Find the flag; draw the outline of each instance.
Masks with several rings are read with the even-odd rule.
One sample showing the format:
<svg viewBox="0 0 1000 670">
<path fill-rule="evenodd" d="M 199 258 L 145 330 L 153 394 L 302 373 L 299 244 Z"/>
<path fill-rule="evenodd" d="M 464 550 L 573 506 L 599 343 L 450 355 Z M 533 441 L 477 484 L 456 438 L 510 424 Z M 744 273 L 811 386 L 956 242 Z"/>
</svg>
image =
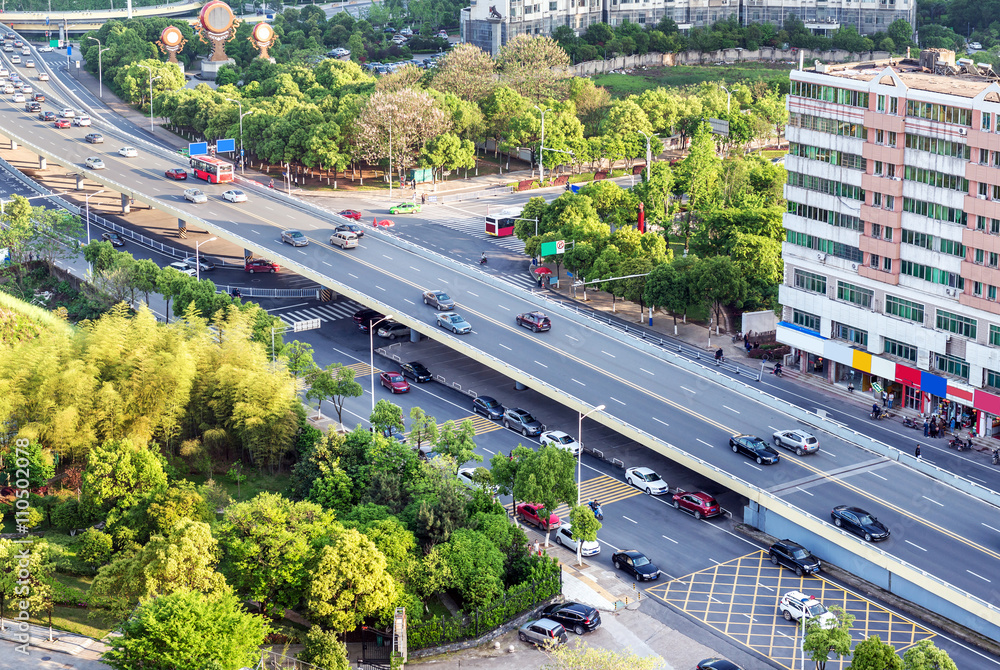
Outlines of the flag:
<svg viewBox="0 0 1000 670">
<path fill-rule="evenodd" d="M 638 221 L 638 231 L 641 233 L 645 233 L 644 210 L 644 203 L 640 202 L 639 208 Z"/>
</svg>

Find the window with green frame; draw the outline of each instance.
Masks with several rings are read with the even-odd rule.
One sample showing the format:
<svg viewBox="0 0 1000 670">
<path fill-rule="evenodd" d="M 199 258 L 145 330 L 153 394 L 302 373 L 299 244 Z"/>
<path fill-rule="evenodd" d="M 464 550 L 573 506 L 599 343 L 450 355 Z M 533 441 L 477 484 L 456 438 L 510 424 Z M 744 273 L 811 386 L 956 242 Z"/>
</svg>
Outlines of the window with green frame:
<svg viewBox="0 0 1000 670">
<path fill-rule="evenodd" d="M 963 336 L 971 339 L 975 339 L 977 334 L 977 320 L 937 309 L 936 326 L 937 328 Z"/>
<path fill-rule="evenodd" d="M 996 346 L 1000 346 L 1000 326 L 990 324 L 989 333 L 989 344 Z"/>
<path fill-rule="evenodd" d="M 913 346 L 894 340 L 888 338 L 884 338 L 884 353 L 896 357 L 913 362 L 917 361 L 917 348 Z"/>
<path fill-rule="evenodd" d="M 886 295 L 885 302 L 885 309 L 886 313 L 905 319 L 920 323 L 924 322 L 924 305 L 890 295 Z"/>
<path fill-rule="evenodd" d="M 792 313 L 792 321 L 795 324 L 820 333 L 821 325 L 821 318 L 816 315 L 799 310 L 793 308 Z"/>
<path fill-rule="evenodd" d="M 872 290 L 861 287 L 842 281 L 837 281 L 837 298 L 860 306 L 869 309 L 871 306 L 874 293 Z"/>
<path fill-rule="evenodd" d="M 825 294 L 827 289 L 827 280 L 825 276 L 802 270 L 796 269 L 794 275 L 794 281 L 797 288 L 816 293 Z"/>
<path fill-rule="evenodd" d="M 949 355 L 935 353 L 935 366 L 938 371 L 943 372 L 947 374 L 965 379 L 969 378 L 969 365 L 965 360 Z"/>
<path fill-rule="evenodd" d="M 867 348 L 868 340 L 868 332 L 845 324 L 834 324 L 834 336 L 852 343 L 860 345 Z"/>
<path fill-rule="evenodd" d="M 994 371 L 986 368 L 985 373 L 985 386 L 997 389 L 1000 389 L 1000 372 Z"/>
</svg>

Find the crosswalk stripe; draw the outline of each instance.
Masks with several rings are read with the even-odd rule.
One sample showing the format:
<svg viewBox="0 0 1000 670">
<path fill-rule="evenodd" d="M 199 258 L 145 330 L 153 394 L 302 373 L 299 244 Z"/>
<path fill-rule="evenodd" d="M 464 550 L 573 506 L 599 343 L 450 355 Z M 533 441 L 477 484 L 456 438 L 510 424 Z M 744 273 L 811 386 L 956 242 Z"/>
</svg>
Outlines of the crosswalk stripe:
<svg viewBox="0 0 1000 670">
<path fill-rule="evenodd" d="M 355 371 L 356 377 L 367 376 L 371 374 L 373 369 L 376 374 L 382 372 L 377 368 L 373 368 L 367 363 L 359 362 L 343 366 Z"/>
<path fill-rule="evenodd" d="M 580 488 L 580 497 L 582 501 L 596 500 L 600 502 L 602 506 L 643 494 L 642 492 L 622 481 L 606 475 L 602 475 L 584 481 Z M 562 520 L 568 521 L 571 507 L 566 504 L 561 504 L 552 512 Z M 513 502 L 505 506 L 509 513 L 513 514 Z"/>
</svg>

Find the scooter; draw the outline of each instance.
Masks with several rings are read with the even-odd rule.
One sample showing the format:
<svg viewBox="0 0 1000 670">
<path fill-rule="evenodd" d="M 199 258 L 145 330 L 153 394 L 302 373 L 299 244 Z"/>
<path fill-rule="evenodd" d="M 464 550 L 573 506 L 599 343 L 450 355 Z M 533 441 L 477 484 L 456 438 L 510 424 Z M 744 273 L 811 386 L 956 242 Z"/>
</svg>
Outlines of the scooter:
<svg viewBox="0 0 1000 670">
<path fill-rule="evenodd" d="M 592 500 L 588 501 L 588 505 L 594 513 L 597 520 L 603 520 L 604 517 L 602 507 L 598 502 Z"/>
<path fill-rule="evenodd" d="M 783 368 L 779 366 L 775 366 L 770 373 L 780 378 L 783 376 Z"/>
<path fill-rule="evenodd" d="M 949 440 L 949 447 L 956 448 L 957 451 L 962 451 L 971 449 L 971 439 L 967 441 L 964 441 L 960 438 L 956 437 Z"/>
<path fill-rule="evenodd" d="M 884 418 L 888 418 L 890 415 L 887 410 L 883 409 L 879 409 L 881 410 L 871 412 L 870 415 L 872 419 L 876 420 L 880 420 Z"/>
<path fill-rule="evenodd" d="M 1000 449 L 994 449 L 992 453 L 992 463 L 995 465 L 1000 465 Z"/>
<path fill-rule="evenodd" d="M 923 424 L 919 424 L 911 418 L 907 417 L 903 421 L 903 426 L 916 429 L 921 429 Z"/>
<path fill-rule="evenodd" d="M 487 257 L 483 256 L 479 261 L 480 265 L 484 265 L 488 263 L 488 261 Z"/>
</svg>

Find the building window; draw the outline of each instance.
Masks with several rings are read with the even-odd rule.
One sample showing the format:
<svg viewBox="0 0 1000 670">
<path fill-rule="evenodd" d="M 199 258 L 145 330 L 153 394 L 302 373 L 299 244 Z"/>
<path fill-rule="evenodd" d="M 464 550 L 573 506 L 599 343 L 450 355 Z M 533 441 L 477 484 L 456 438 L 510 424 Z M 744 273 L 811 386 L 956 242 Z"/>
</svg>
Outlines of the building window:
<svg viewBox="0 0 1000 670">
<path fill-rule="evenodd" d="M 972 110 L 968 109 L 943 105 L 921 102 L 913 100 L 907 100 L 906 115 L 942 122 L 953 123 L 966 126 L 972 126 Z"/>
<path fill-rule="evenodd" d="M 867 348 L 868 339 L 868 335 L 867 331 L 859 329 L 843 324 L 834 324 L 834 337 L 836 337 Z"/>
<path fill-rule="evenodd" d="M 965 360 L 949 355 L 935 353 L 935 367 L 938 371 L 968 380 L 969 375 L 969 365 Z"/>
<path fill-rule="evenodd" d="M 872 231 L 871 236 L 876 239 L 880 239 L 882 236 L 882 227 L 880 224 L 876 224 L 872 223 Z"/>
<path fill-rule="evenodd" d="M 989 333 L 989 343 L 994 346 L 1000 346 L 1000 326 L 993 325 L 991 323 Z"/>
<path fill-rule="evenodd" d="M 936 268 L 916 263 L 906 260 L 901 260 L 900 273 L 930 282 L 964 290 L 964 279 L 961 275 Z"/>
<path fill-rule="evenodd" d="M 881 258 L 879 255 L 873 254 L 869 254 L 869 263 L 870 267 L 874 269 L 878 269 L 880 264 Z"/>
<path fill-rule="evenodd" d="M 924 305 L 894 296 L 886 295 L 885 300 L 885 309 L 886 313 L 908 320 L 923 324 L 924 318 Z"/>
<path fill-rule="evenodd" d="M 987 285 L 987 299 L 993 301 L 997 301 L 997 287 L 994 285 Z"/>
<path fill-rule="evenodd" d="M 874 294 L 872 290 L 861 287 L 842 281 L 838 281 L 837 292 L 837 298 L 860 306 L 866 308 L 870 308 Z"/>
<path fill-rule="evenodd" d="M 960 175 L 951 175 L 928 169 L 905 166 L 904 173 L 905 179 L 918 182 L 937 187 L 950 189 L 968 193 L 969 184 L 967 179 Z"/>
<path fill-rule="evenodd" d="M 894 340 L 888 338 L 884 338 L 884 353 L 895 357 L 913 362 L 917 361 L 917 351 L 916 347 Z"/>
<path fill-rule="evenodd" d="M 827 281 L 826 277 L 818 274 L 796 269 L 794 272 L 794 282 L 796 287 L 808 291 L 821 294 L 825 294 L 827 289 L 826 283 Z"/>
<path fill-rule="evenodd" d="M 961 209 L 948 207 L 944 205 L 936 203 L 932 203 L 907 197 L 903 197 L 903 211 L 908 212 L 935 219 L 962 225 L 966 225 L 966 213 Z"/>
<path fill-rule="evenodd" d="M 967 144 L 907 133 L 905 137 L 906 147 L 907 148 L 948 156 L 963 158 L 969 161 L 971 149 Z"/>
<path fill-rule="evenodd" d="M 984 165 L 984 166 L 989 164 L 989 150 L 984 148 L 979 148 L 979 161 L 980 165 Z"/>
<path fill-rule="evenodd" d="M 882 270 L 885 272 L 892 272 L 892 259 L 888 257 L 883 257 L 882 262 Z"/>
<path fill-rule="evenodd" d="M 865 201 L 865 192 L 863 188 L 856 186 L 801 173 L 788 172 L 787 181 L 789 185 L 826 193 L 830 195 L 845 197 Z"/>
<path fill-rule="evenodd" d="M 901 229 L 901 241 L 904 243 L 924 248 L 929 250 L 933 250 L 933 237 L 927 234 L 907 229 Z"/>
<path fill-rule="evenodd" d="M 970 339 L 976 339 L 977 331 L 977 320 L 937 309 L 936 328 L 957 334 Z"/>
<path fill-rule="evenodd" d="M 833 226 L 846 228 L 863 233 L 864 227 L 863 222 L 857 217 L 812 206 L 789 201 L 787 204 L 787 213 L 809 219 L 826 223 Z"/>
<path fill-rule="evenodd" d="M 992 113 L 983 112 L 981 115 L 981 129 L 985 131 L 990 131 L 991 125 Z"/>
<path fill-rule="evenodd" d="M 983 293 L 983 283 L 978 281 L 973 281 L 973 296 L 978 297 L 982 297 Z"/>
<path fill-rule="evenodd" d="M 786 230 L 786 243 L 808 248 L 856 263 L 863 263 L 863 255 L 860 248 L 794 231 Z"/>
<path fill-rule="evenodd" d="M 996 389 L 1000 389 L 1000 373 L 992 370 L 986 369 L 985 382 L 985 386 L 990 387 Z"/>
<path fill-rule="evenodd" d="M 964 258 L 965 256 L 965 246 L 959 242 L 942 238 L 939 241 L 940 251 L 943 253 Z"/>
<path fill-rule="evenodd" d="M 821 324 L 821 319 L 819 316 L 795 309 L 792 309 L 792 320 L 794 324 L 813 331 L 820 332 Z"/>
</svg>

